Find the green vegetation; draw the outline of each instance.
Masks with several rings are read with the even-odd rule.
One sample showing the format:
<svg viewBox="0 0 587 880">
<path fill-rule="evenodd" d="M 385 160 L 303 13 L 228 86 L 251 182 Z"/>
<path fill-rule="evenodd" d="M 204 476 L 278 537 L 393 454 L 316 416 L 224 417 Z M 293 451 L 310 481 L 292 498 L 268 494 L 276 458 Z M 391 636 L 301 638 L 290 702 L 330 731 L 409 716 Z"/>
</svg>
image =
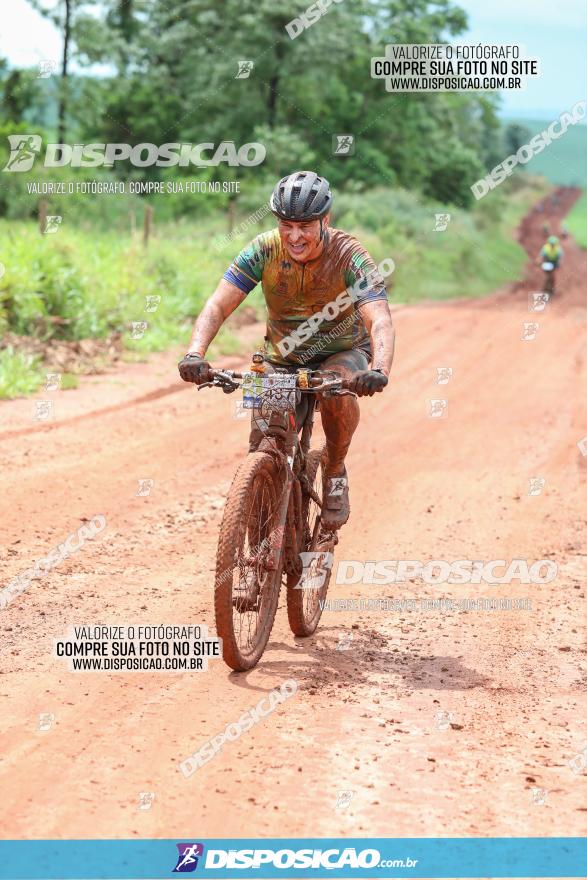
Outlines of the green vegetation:
<svg viewBox="0 0 587 880">
<path fill-rule="evenodd" d="M 575 204 L 572 210 L 566 219 L 566 224 L 569 231 L 575 238 L 578 244 L 583 248 L 587 248 L 587 193 L 584 192 L 580 198 Z"/>
<path fill-rule="evenodd" d="M 41 236 L 33 222 L 0 221 L 0 237 L 5 274 L 0 280 L 0 330 L 47 339 L 103 338 L 114 332 L 123 332 L 127 349 L 141 353 L 163 349 L 187 337 L 191 323 L 235 253 L 258 232 L 273 225 L 271 215 L 233 240 L 222 243 L 224 217 L 218 213 L 213 219 L 157 226 L 147 249 L 128 229 L 97 233 L 64 223 L 56 234 Z M 403 190 L 374 189 L 362 194 L 341 194 L 336 200 L 331 223 L 352 232 L 368 247 L 376 261 L 392 256 L 396 263 L 393 297 L 402 302 L 430 298 L 479 295 L 517 275 L 525 254 L 512 238 L 511 231 L 531 204 L 546 192 L 545 186 L 530 178 L 512 185 L 506 184 L 477 205 L 474 213 L 418 198 Z M 434 232 L 435 215 L 448 212 L 452 217 L 445 232 Z M 262 316 L 262 295 L 258 289 L 248 300 Z M 145 321 L 149 326 L 139 338 L 132 338 L 133 323 Z M 227 335 L 224 348 L 234 350 L 236 342 Z"/>
<path fill-rule="evenodd" d="M 5 272 L 0 281 L 0 330 L 47 339 L 54 337 L 64 339 L 101 338 L 113 331 L 127 332 L 127 347 L 137 350 L 159 350 L 181 337 L 182 330 L 177 323 L 198 314 L 203 301 L 217 281 L 220 263 L 201 243 L 197 244 L 193 228 L 179 225 L 160 231 L 160 238 L 154 238 L 146 252 L 139 241 L 111 232 L 92 233 L 64 224 L 55 235 L 40 235 L 35 224 L 0 220 L 1 249 Z M 150 327 L 141 339 L 131 339 L 132 322 L 146 321 Z M 146 312 L 148 296 L 162 297 L 154 312 Z"/>
<path fill-rule="evenodd" d="M 370 76 L 371 57 L 383 55 L 386 43 L 446 43 L 466 33 L 467 15 L 449 0 L 351 0 L 330 6 L 324 19 L 291 40 L 285 26 L 307 9 L 308 0 L 296 0 L 286 8 L 270 0 L 134 0 L 56 0 L 48 10 L 45 0 L 28 1 L 55 23 L 64 42 L 60 68 L 44 79 L 36 69 L 12 69 L 0 58 L 0 168 L 7 166 L 11 135 L 40 135 L 43 145 L 30 170 L 2 174 L 0 196 L 0 335 L 32 336 L 43 342 L 122 335 L 126 358 L 137 359 L 188 339 L 190 325 L 236 252 L 257 233 L 274 225 L 271 215 L 252 225 L 246 219 L 266 204 L 275 180 L 297 168 L 315 168 L 330 179 L 336 196 L 332 224 L 357 235 L 377 261 L 392 257 L 397 267 L 390 281 L 391 299 L 398 302 L 480 295 L 517 276 L 526 256 L 511 234 L 530 204 L 543 196 L 546 188 L 528 173 L 518 173 L 478 203 L 472 198 L 471 184 L 508 155 L 508 147 L 526 137 L 522 128 L 503 129 L 497 115 L 499 96 L 489 93 L 387 93 L 384 82 Z M 83 144 L 214 144 L 233 141 L 236 146 L 259 142 L 267 154 L 259 166 L 134 166 L 125 160 L 111 167 L 43 167 L 46 143 Z M 38 383 L 38 363 L 7 347 L 2 351 L 3 393 L 29 393 Z M 128 191 L 133 180 L 168 185 L 202 182 L 218 183 L 218 193 L 167 192 L 142 198 Z M 94 195 L 77 192 L 77 185 L 89 182 L 125 183 L 125 194 Z M 223 328 L 212 354 L 238 352 L 239 338 Z M 332 146 L 336 132 L 353 134 L 353 154 L 337 156 Z M 39 235 L 38 213 L 62 217 L 56 234 Z M 70 184 L 75 194 L 31 192 L 31 184 Z M 141 239 L 145 208 L 154 208 L 154 228 L 147 248 Z M 260 318 L 265 313 L 260 289 L 246 299 Z M 436 213 L 452 215 L 446 231 L 434 231 Z M 573 142 L 577 126 L 543 155 Z M 254 62 L 244 79 L 237 76 L 239 58 Z M 220 184 L 239 181 L 239 194 L 226 193 Z M 243 222 L 247 231 L 226 241 L 225 235 Z M 89 72 L 94 63 L 102 65 L 101 77 Z M 71 387 L 76 377 L 63 377 L 62 387 Z M 155 310 L 148 298 L 160 298 Z"/>
<path fill-rule="evenodd" d="M 33 358 L 15 350 L 10 346 L 0 350 L 0 399 L 12 398 L 34 393 L 41 385 L 45 377 L 40 368 L 38 359 Z"/>
<path fill-rule="evenodd" d="M 128 353 L 140 358 L 150 351 L 164 349 L 187 339 L 193 320 L 236 252 L 257 233 L 274 225 L 270 215 L 231 240 L 225 239 L 226 216 L 219 212 L 199 220 L 156 225 L 147 249 L 138 235 L 132 236 L 125 217 L 116 229 L 97 233 L 65 221 L 55 234 L 41 235 L 34 221 L 0 220 L 0 251 L 5 270 L 0 282 L 0 331 L 46 339 L 104 338 L 115 332 L 122 333 Z M 481 295 L 519 275 L 526 253 L 514 240 L 512 232 L 528 208 L 548 191 L 545 182 L 524 175 L 503 185 L 469 211 L 417 197 L 405 190 L 380 188 L 359 194 L 342 193 L 336 199 L 331 223 L 356 235 L 370 251 L 376 262 L 392 256 L 397 268 L 389 283 L 390 300 L 399 302 Z M 33 392 L 40 382 L 37 364 L 11 350 L 3 351 L 1 395 L 12 396 Z M 221 330 L 212 355 L 239 352 L 239 341 L 229 330 Z M 234 217 L 237 228 L 261 203 L 267 192 L 258 192 L 242 202 L 247 212 Z M 265 313 L 260 287 L 246 299 L 261 319 Z M 434 232 L 435 214 L 451 213 L 446 231 Z M 140 338 L 132 338 L 133 323 L 145 321 L 148 326 Z M 154 311 L 148 311 L 148 297 L 160 298 Z"/>
<path fill-rule="evenodd" d="M 371 58 L 383 55 L 386 43 L 446 43 L 467 32 L 467 14 L 448 0 L 352 0 L 330 6 L 321 20 L 292 41 L 285 26 L 308 9 L 307 0 L 297 0 L 285 5 L 266 0 L 156 0 L 57 0 L 48 8 L 45 0 L 28 0 L 31 5 L 49 17 L 61 33 L 65 51 L 60 69 L 47 79 L 37 79 L 36 71 L 0 69 L 3 117 L 10 130 L 40 134 L 45 142 L 154 144 L 263 143 L 267 153 L 262 167 L 148 167 L 134 169 L 126 162 L 118 163 L 111 175 L 155 180 L 190 175 L 217 180 L 240 179 L 246 186 L 269 182 L 299 167 L 317 166 L 337 188 L 406 187 L 444 201 L 448 192 L 454 204 L 471 204 L 469 184 L 503 157 L 496 93 L 387 93 L 384 81 L 370 77 Z M 332 140 L 335 133 L 352 133 L 356 141 L 353 155 L 335 156 Z M 246 78 L 238 78 L 238 58 L 253 62 Z M 24 196 L 25 173 L 9 183 Z M 89 72 L 91 64 L 101 64 L 108 73 L 98 78 Z M 71 72 L 74 60 L 78 68 L 88 74 Z"/>
<path fill-rule="evenodd" d="M 62 390 L 69 390 L 77 388 L 79 385 L 79 379 L 77 375 L 70 373 L 64 373 L 61 375 L 60 388 Z"/>
<path fill-rule="evenodd" d="M 391 256 L 396 264 L 390 299 L 403 303 L 427 299 L 442 299 L 465 296 L 480 296 L 518 276 L 526 259 L 525 250 L 514 240 L 514 229 L 533 203 L 549 190 L 543 181 L 528 178 L 518 182 L 506 184 L 478 203 L 474 212 L 414 199 L 412 194 L 401 191 L 374 191 L 358 199 L 340 198 L 334 224 L 353 231 L 369 249 L 376 261 Z M 436 213 L 441 214 L 449 211 L 451 219 L 445 231 L 434 231 Z"/>
</svg>

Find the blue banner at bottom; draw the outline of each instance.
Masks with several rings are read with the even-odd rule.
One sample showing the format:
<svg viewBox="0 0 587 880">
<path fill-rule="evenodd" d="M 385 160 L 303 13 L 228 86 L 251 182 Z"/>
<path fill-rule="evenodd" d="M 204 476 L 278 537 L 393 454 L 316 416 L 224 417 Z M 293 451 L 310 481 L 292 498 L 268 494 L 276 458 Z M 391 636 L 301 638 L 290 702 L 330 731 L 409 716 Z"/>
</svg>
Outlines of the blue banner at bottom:
<svg viewBox="0 0 587 880">
<path fill-rule="evenodd" d="M 156 878 L 173 878 L 180 874 L 190 874 L 196 878 L 315 878 L 448 878 L 559 877 L 585 878 L 587 874 L 587 838 L 521 838 L 444 838 L 253 839 L 103 840 L 66 840 L 0 841 L 0 879 L 7 880 L 137 880 Z"/>
</svg>

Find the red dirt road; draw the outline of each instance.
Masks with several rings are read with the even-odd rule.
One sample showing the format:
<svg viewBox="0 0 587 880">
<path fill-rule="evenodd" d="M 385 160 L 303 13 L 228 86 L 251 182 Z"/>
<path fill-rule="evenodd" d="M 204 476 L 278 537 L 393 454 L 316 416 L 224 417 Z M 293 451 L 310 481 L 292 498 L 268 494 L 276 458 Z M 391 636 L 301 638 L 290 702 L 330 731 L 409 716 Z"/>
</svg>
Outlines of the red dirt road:
<svg viewBox="0 0 587 880">
<path fill-rule="evenodd" d="M 314 638 L 296 640 L 288 630 L 283 595 L 268 649 L 256 670 L 235 676 L 217 659 L 206 673 L 71 673 L 52 654 L 53 642 L 71 624 L 207 624 L 213 632 L 212 585 L 216 534 L 226 489 L 246 446 L 247 424 L 231 418 L 233 398 L 180 385 L 171 356 L 84 381 L 79 390 L 55 393 L 55 425 L 33 423 L 31 400 L 0 404 L 1 536 L 0 587 L 29 567 L 95 514 L 105 515 L 107 528 L 1 611 L 2 643 L 0 663 L 2 838 L 317 836 L 438 836 L 581 835 L 587 832 L 586 776 L 568 765 L 587 745 L 585 605 L 587 460 L 576 445 L 587 433 L 587 255 L 568 239 L 558 295 L 542 313 L 528 312 L 528 293 L 541 281 L 539 269 L 529 269 L 526 281 L 482 300 L 424 304 L 394 311 L 398 345 L 392 380 L 384 394 L 362 402 L 362 419 L 349 458 L 352 516 L 341 536 L 335 560 L 555 560 L 560 571 L 552 584 L 458 585 L 423 583 L 332 585 L 332 598 L 389 597 L 416 601 L 410 610 L 326 611 Z M 178 764 L 289 677 L 300 683 L 298 693 L 186 780 Z M 472 611 L 423 610 L 422 598 L 510 597 L 512 610 Z M 532 213 L 522 225 L 522 237 L 533 258 L 538 251 L 544 214 Z M 557 211 L 546 209 L 554 229 L 577 194 L 566 190 Z M 428 418 L 428 400 L 448 398 L 448 418 Z M 453 367 L 449 384 L 436 385 L 437 367 Z M 155 481 L 149 497 L 136 497 L 139 479 Z M 539 323 L 535 339 L 522 340 L 524 321 Z M 139 810 L 139 792 L 154 792 L 151 809 Z M 50 730 L 38 730 L 40 712 L 55 715 Z M 531 478 L 546 480 L 540 495 L 528 495 Z M 529 597 L 532 610 L 515 609 L 515 601 Z M 339 791 L 352 791 L 348 805 L 337 804 Z M 347 650 L 337 649 L 343 635 L 353 634 Z"/>
</svg>

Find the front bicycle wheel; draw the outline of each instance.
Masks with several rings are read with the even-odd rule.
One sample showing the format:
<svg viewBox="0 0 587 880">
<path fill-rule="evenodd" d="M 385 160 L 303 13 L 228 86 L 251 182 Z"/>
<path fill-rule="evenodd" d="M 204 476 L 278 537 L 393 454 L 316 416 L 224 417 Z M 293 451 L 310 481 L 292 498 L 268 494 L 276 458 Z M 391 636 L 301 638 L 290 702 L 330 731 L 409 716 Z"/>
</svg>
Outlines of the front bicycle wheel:
<svg viewBox="0 0 587 880">
<path fill-rule="evenodd" d="M 238 469 L 229 492 L 219 533 L 215 582 L 215 612 L 217 633 L 222 640 L 224 661 L 235 671 L 244 671 L 255 666 L 263 653 L 270 635 L 277 609 L 283 564 L 282 551 L 276 567 L 270 567 L 272 536 L 277 520 L 283 483 L 278 474 L 274 458 L 267 453 L 256 452 L 249 454 Z"/>
<path fill-rule="evenodd" d="M 322 613 L 331 575 L 333 560 L 333 551 L 337 539 L 333 533 L 324 530 L 321 524 L 321 506 L 323 494 L 323 469 L 326 464 L 326 451 L 324 447 L 309 451 L 306 463 L 306 487 L 311 487 L 312 493 L 304 489 L 302 497 L 303 543 L 303 557 L 304 569 L 301 578 L 288 576 L 287 589 L 287 609 L 290 628 L 296 636 L 310 636 L 315 632 Z"/>
</svg>

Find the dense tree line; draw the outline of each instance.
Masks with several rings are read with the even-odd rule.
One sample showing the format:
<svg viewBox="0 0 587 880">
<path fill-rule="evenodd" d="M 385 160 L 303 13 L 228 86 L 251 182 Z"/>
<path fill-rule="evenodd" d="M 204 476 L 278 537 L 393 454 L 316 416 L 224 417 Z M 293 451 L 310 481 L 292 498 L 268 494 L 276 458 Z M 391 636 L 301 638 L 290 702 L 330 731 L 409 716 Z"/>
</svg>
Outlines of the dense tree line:
<svg viewBox="0 0 587 880">
<path fill-rule="evenodd" d="M 496 95 L 484 93 L 387 93 L 382 80 L 370 78 L 371 56 L 383 56 L 386 44 L 447 42 L 466 32 L 466 14 L 449 0 L 343 0 L 330 6 L 326 14 L 292 40 L 285 26 L 309 7 L 306 0 L 278 3 L 273 0 L 29 0 L 34 7 L 51 17 L 63 35 L 63 54 L 52 80 L 35 79 L 30 71 L 0 70 L 4 95 L 4 115 L 17 122 L 25 119 L 45 124 L 39 117 L 43 101 L 51 100 L 55 108 L 54 129 L 60 140 L 137 143 L 263 141 L 268 151 L 262 174 L 273 177 L 290 172 L 293 167 L 316 166 L 337 185 L 358 189 L 390 184 L 418 190 L 440 199 L 464 202 L 470 197 L 469 184 L 503 157 Z M 355 141 L 354 156 L 333 156 L 334 134 L 353 134 Z M 102 76 L 71 74 L 73 60 L 78 68 L 98 63 L 104 66 Z M 253 62 L 248 76 L 236 77 L 241 61 Z M 224 176 L 230 171 L 222 166 L 213 173 Z M 145 174 L 157 175 L 157 169 L 145 169 Z"/>
</svg>

